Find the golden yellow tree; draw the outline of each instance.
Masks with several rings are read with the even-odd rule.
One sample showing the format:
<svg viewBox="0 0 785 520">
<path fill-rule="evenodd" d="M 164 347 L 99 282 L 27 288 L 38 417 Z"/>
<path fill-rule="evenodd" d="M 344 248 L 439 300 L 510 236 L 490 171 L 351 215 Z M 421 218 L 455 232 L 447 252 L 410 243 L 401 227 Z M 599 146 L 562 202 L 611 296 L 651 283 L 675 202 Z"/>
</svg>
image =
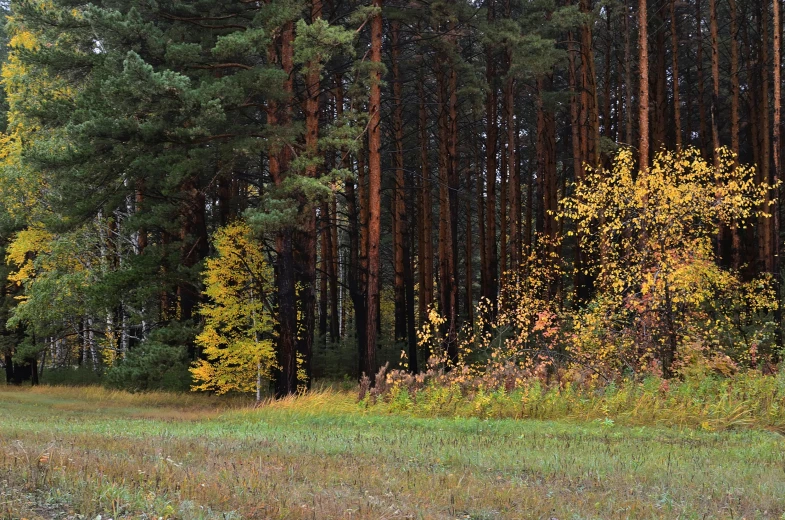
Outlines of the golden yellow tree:
<svg viewBox="0 0 785 520">
<path fill-rule="evenodd" d="M 254 239 L 253 233 L 246 223 L 235 222 L 217 231 L 213 238 L 216 255 L 208 259 L 204 273 L 205 293 L 210 302 L 201 307 L 201 314 L 205 319 L 205 328 L 196 340 L 206 359 L 196 361 L 191 370 L 194 380 L 192 391 L 213 391 L 220 394 L 232 391 L 244 393 L 255 392 L 257 401 L 261 399 L 262 380 L 269 380 L 276 363 L 273 334 L 274 316 L 268 298 L 272 292 L 271 283 L 271 271 L 265 260 L 260 243 Z"/>
<path fill-rule="evenodd" d="M 736 273 L 719 267 L 716 254 L 719 226 L 749 221 L 760 216 L 760 209 L 773 187 L 756 183 L 754 168 L 736 165 L 736 157 L 725 149 L 718 150 L 716 164 L 706 162 L 694 148 L 680 152 L 660 152 L 648 169 L 636 170 L 631 150 L 621 150 L 611 170 L 588 170 L 585 179 L 576 185 L 574 195 L 565 199 L 561 216 L 573 221 L 589 260 L 585 267 L 595 282 L 597 297 L 585 310 L 576 316 L 572 350 L 594 359 L 619 358 L 620 353 L 631 354 L 625 363 L 633 369 L 646 361 L 658 361 L 664 376 L 671 376 L 680 350 L 692 347 L 703 349 L 726 339 L 737 329 L 743 337 L 743 321 L 776 308 L 777 301 L 766 277 L 744 284 Z M 771 339 L 764 337 L 771 328 L 759 322 L 755 328 L 759 336 L 750 347 Z"/>
</svg>

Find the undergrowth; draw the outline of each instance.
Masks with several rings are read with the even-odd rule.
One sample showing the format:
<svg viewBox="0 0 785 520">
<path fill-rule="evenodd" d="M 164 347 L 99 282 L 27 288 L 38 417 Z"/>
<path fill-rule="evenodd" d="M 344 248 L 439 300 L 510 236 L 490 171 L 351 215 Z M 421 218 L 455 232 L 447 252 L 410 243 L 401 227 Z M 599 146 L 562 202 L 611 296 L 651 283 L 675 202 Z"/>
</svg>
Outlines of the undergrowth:
<svg viewBox="0 0 785 520">
<path fill-rule="evenodd" d="M 764 375 L 756 371 L 741 372 L 731 377 L 703 374 L 668 380 L 653 376 L 637 380 L 627 379 L 602 385 L 578 385 L 570 382 L 547 384 L 537 379 L 519 382 L 509 391 L 502 385 L 495 388 L 477 387 L 453 381 L 445 384 L 437 379 L 418 385 L 416 378 L 405 378 L 395 371 L 382 378 L 377 377 L 375 389 L 362 393 L 360 403 L 365 409 L 389 413 L 399 413 L 419 417 L 473 417 L 483 419 L 520 419 L 593 421 L 616 422 L 628 425 L 652 425 L 701 428 L 709 431 L 742 428 L 768 429 L 785 434 L 785 370 L 773 375 Z"/>
</svg>

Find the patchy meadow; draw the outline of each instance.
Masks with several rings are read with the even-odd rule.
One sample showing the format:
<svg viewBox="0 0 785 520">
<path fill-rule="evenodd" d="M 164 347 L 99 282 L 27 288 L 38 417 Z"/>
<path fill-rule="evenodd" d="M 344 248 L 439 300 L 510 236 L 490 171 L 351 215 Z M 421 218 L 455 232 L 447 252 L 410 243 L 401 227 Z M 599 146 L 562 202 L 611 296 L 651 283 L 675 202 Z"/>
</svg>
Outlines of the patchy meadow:
<svg viewBox="0 0 785 520">
<path fill-rule="evenodd" d="M 483 420 L 476 418 L 419 418 L 404 414 L 389 415 L 385 406 L 366 407 L 356 404 L 356 394 L 325 391 L 252 408 L 241 402 L 196 395 L 129 394 L 93 388 L 0 389 L 0 518 L 180 518 L 184 519 L 233 518 L 486 518 L 782 518 L 785 510 L 785 439 L 777 433 L 750 429 L 723 431 L 621 425 L 611 419 L 583 421 Z"/>
</svg>

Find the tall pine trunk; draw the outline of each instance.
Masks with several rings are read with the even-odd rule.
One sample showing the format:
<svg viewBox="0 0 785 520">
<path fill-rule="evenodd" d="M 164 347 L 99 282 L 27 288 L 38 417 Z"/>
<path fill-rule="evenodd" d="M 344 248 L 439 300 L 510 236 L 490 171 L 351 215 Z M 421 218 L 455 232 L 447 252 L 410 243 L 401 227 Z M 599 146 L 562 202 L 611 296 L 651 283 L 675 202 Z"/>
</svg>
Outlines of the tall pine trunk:
<svg viewBox="0 0 785 520">
<path fill-rule="evenodd" d="M 647 170 L 649 163 L 649 97 L 648 32 L 647 0 L 639 0 L 639 66 L 640 70 L 639 115 L 639 131 L 640 135 L 639 146 L 639 162 L 641 170 Z"/>
<path fill-rule="evenodd" d="M 729 0 L 730 22 L 730 30 L 731 34 L 730 45 L 731 68 L 730 73 L 731 103 L 731 150 L 737 157 L 740 152 L 739 140 L 740 136 L 739 106 L 740 100 L 739 65 L 739 53 L 737 40 L 739 36 L 738 25 L 738 18 L 736 0 Z M 732 251 L 732 257 L 731 264 L 734 269 L 738 270 L 741 266 L 741 239 L 737 222 L 734 221 L 731 227 Z"/>
<path fill-rule="evenodd" d="M 439 111 L 438 122 L 439 162 L 439 294 L 440 311 L 445 321 L 443 329 L 444 344 L 443 348 L 449 360 L 457 358 L 455 339 L 456 298 L 455 259 L 455 246 L 453 232 L 451 189 L 451 176 L 452 162 L 450 154 L 451 143 L 450 118 L 449 66 L 446 56 L 441 55 L 437 72 L 437 104 Z"/>
<path fill-rule="evenodd" d="M 316 296 L 317 238 L 316 209 L 313 202 L 304 193 L 301 197 L 301 213 L 303 221 L 295 243 L 296 278 L 300 286 L 299 299 L 302 320 L 299 325 L 298 342 L 299 368 L 305 371 L 306 385 L 309 388 L 312 380 L 312 359 L 316 312 Z M 318 175 L 316 159 L 318 155 L 320 80 L 320 65 L 317 61 L 306 62 L 305 95 L 304 109 L 305 115 L 305 149 L 307 157 L 311 159 L 305 169 L 305 176 L 314 180 Z M 322 0 L 312 0 L 311 7 L 311 22 L 322 19 Z"/>
<path fill-rule="evenodd" d="M 706 112 L 704 95 L 705 93 L 703 63 L 703 40 L 702 17 L 701 0 L 696 0 L 695 8 L 696 16 L 696 44 L 697 48 L 696 53 L 697 79 L 697 98 L 699 117 L 699 147 L 704 158 L 708 153 L 706 142 L 708 131 L 706 123 Z"/>
<path fill-rule="evenodd" d="M 394 338 L 397 344 L 405 342 L 407 337 L 406 316 L 406 298 L 404 282 L 404 262 L 409 260 L 404 258 L 407 228 L 404 196 L 403 131 L 402 82 L 399 63 L 400 49 L 399 37 L 400 29 L 398 21 L 391 21 L 390 28 L 392 47 L 391 59 L 392 69 L 393 111 L 392 118 L 394 145 L 393 163 L 395 168 L 394 183 L 391 200 L 392 204 L 393 264 L 394 270 Z"/>
<path fill-rule="evenodd" d="M 582 157 L 582 133 L 580 129 L 581 125 L 580 91 L 581 87 L 578 76 L 577 61 L 579 51 L 572 33 L 568 33 L 568 73 L 571 96 L 570 103 L 571 136 L 573 163 L 573 176 L 576 183 L 581 181 L 585 178 L 584 165 Z M 575 257 L 573 271 L 573 277 L 574 295 L 573 302 L 576 306 L 580 301 L 588 299 L 586 279 L 583 266 L 584 260 L 580 234 L 575 233 Z"/>
<path fill-rule="evenodd" d="M 712 150 L 715 168 L 719 163 L 719 159 L 717 152 L 720 147 L 719 124 L 719 89 L 720 85 L 719 64 L 719 48 L 718 25 L 716 0 L 709 0 L 710 35 L 711 49 L 712 91 L 711 104 Z"/>
<path fill-rule="evenodd" d="M 598 100 L 596 84 L 596 72 L 593 48 L 592 22 L 585 22 L 580 29 L 581 88 L 581 126 L 582 136 L 581 140 L 582 150 L 581 156 L 583 161 L 594 167 L 598 166 L 599 156 L 599 141 L 600 137 L 599 128 Z M 588 16 L 592 13 L 592 0 L 580 0 L 580 11 Z"/>
<path fill-rule="evenodd" d="M 511 271 L 517 271 L 520 266 L 521 254 L 521 185 L 518 173 L 516 154 L 516 144 L 515 97 L 515 81 L 510 72 L 505 85 L 504 94 L 504 100 L 507 134 L 507 154 L 509 207 L 509 258 Z M 508 51 L 508 63 L 512 64 L 511 51 Z"/>
<path fill-rule="evenodd" d="M 473 314 L 474 308 L 473 297 L 473 264 L 472 259 L 474 250 L 473 246 L 472 219 L 473 198 L 471 197 L 473 184 L 472 169 L 477 163 L 475 156 L 475 161 L 466 171 L 466 189 L 465 212 L 465 256 L 464 260 L 465 286 L 465 297 L 466 319 L 469 323 L 473 323 Z"/>
<path fill-rule="evenodd" d="M 427 100 L 425 86 L 425 76 L 422 72 L 418 84 L 418 92 L 419 106 L 418 111 L 420 150 L 420 209 L 419 213 L 420 239 L 419 253 L 420 261 L 420 282 L 419 309 L 421 323 L 425 318 L 428 307 L 433 304 L 434 296 L 433 245 L 433 238 L 432 234 L 433 226 L 432 216 L 433 208 L 432 188 L 430 175 L 429 158 L 429 152 L 430 138 L 428 128 Z"/>
<path fill-rule="evenodd" d="M 680 90 L 679 79 L 679 35 L 676 10 L 676 0 L 671 0 L 670 7 L 671 52 L 672 52 L 671 68 L 673 91 L 673 103 L 674 123 L 675 143 L 677 151 L 682 149 L 682 135 L 681 112 Z"/>
<path fill-rule="evenodd" d="M 761 0 L 760 32 L 761 36 L 760 49 L 760 57 L 761 75 L 759 107 L 759 119 L 761 140 L 760 149 L 761 150 L 759 167 L 760 173 L 760 182 L 771 183 L 770 161 L 771 157 L 771 140 L 769 120 L 769 56 L 768 51 L 769 47 L 769 11 L 766 2 Z M 761 243 L 760 255 L 766 272 L 774 272 L 773 224 L 773 218 L 762 218 L 760 228 Z M 770 193 L 766 192 L 763 209 L 768 215 L 772 210 Z"/>
<path fill-rule="evenodd" d="M 557 209 L 557 175 L 556 152 L 556 134 L 555 119 L 552 108 L 546 106 L 543 96 L 551 87 L 552 80 L 550 76 L 541 76 L 537 82 L 538 91 L 537 108 L 537 153 L 539 193 L 541 198 L 539 204 L 539 210 L 542 227 L 543 237 L 546 241 L 546 248 L 540 248 L 543 253 L 549 256 L 555 252 L 555 241 L 557 233 L 557 224 L 556 219 Z"/>
<path fill-rule="evenodd" d="M 633 115 L 632 94 L 633 90 L 632 77 L 632 64 L 631 39 L 631 27 L 629 22 L 630 18 L 629 8 L 627 4 L 627 0 L 625 0 L 624 37 L 624 58 L 625 62 L 624 66 L 625 80 L 625 142 L 628 146 L 632 146 L 633 140 Z"/>
<path fill-rule="evenodd" d="M 662 1 L 657 8 L 656 17 L 657 29 L 654 33 L 654 40 L 655 48 L 653 64 L 653 74 L 650 70 L 650 91 L 654 93 L 650 98 L 650 121 L 651 125 L 650 136 L 650 153 L 658 151 L 666 145 L 668 125 L 668 108 L 667 92 L 666 35 L 664 22 L 667 16 L 666 3 Z"/>
<path fill-rule="evenodd" d="M 771 208 L 772 216 L 771 251 L 771 271 L 777 291 L 777 299 L 781 302 L 780 271 L 779 253 L 780 249 L 780 195 L 782 191 L 778 185 L 781 177 L 781 84 L 781 41 L 782 33 L 780 0 L 773 0 L 773 106 L 773 167 L 772 184 L 778 188 L 774 203 Z M 782 346 L 782 312 L 779 306 L 775 311 L 776 321 L 776 337 L 778 345 Z"/>
<path fill-rule="evenodd" d="M 720 82 L 719 59 L 719 32 L 717 16 L 717 0 L 709 0 L 711 55 L 712 85 L 711 112 L 712 140 L 712 149 L 713 163 L 716 169 L 719 165 L 719 156 L 718 151 L 721 145 L 719 130 L 719 98 Z M 723 256 L 724 246 L 727 242 L 728 229 L 724 224 L 720 224 L 717 240 L 717 258 L 722 262 Z"/>
<path fill-rule="evenodd" d="M 285 226 L 277 232 L 275 244 L 276 254 L 276 286 L 279 318 L 278 323 L 278 364 L 280 372 L 276 382 L 276 395 L 280 397 L 297 391 L 297 336 L 298 332 L 293 238 L 294 230 L 289 226 Z M 277 63 L 287 75 L 282 86 L 288 98 L 280 103 L 273 101 L 268 101 L 266 109 L 268 126 L 283 129 L 291 125 L 291 101 L 293 94 L 292 72 L 293 68 L 293 22 L 286 22 L 279 37 L 275 39 L 269 51 L 269 58 L 272 63 Z M 291 158 L 290 148 L 277 141 L 268 156 L 270 174 L 275 185 L 282 185 L 288 172 Z"/>
<path fill-rule="evenodd" d="M 379 250 L 380 238 L 381 152 L 381 54 L 383 25 L 381 10 L 382 0 L 373 0 L 373 6 L 379 10 L 371 19 L 371 41 L 370 60 L 372 65 L 370 82 L 368 140 L 369 157 L 368 188 L 368 246 L 367 263 L 368 267 L 367 284 L 367 319 L 365 353 L 363 371 L 372 381 L 377 369 L 376 355 L 378 330 L 379 282 L 380 257 Z"/>
<path fill-rule="evenodd" d="M 488 84 L 488 91 L 486 97 L 485 115 L 486 119 L 485 146 L 486 157 L 485 164 L 485 189 L 486 193 L 485 208 L 486 227 L 485 232 L 485 267 L 485 284 L 482 295 L 490 301 L 495 314 L 497 302 L 499 271 L 498 270 L 498 255 L 496 231 L 496 215 L 497 209 L 496 188 L 497 176 L 498 102 L 497 89 L 495 83 L 497 72 L 495 50 L 493 45 L 489 43 L 486 46 L 486 80 Z M 494 20 L 495 0 L 489 0 L 488 13 L 488 20 L 491 24 Z"/>
</svg>

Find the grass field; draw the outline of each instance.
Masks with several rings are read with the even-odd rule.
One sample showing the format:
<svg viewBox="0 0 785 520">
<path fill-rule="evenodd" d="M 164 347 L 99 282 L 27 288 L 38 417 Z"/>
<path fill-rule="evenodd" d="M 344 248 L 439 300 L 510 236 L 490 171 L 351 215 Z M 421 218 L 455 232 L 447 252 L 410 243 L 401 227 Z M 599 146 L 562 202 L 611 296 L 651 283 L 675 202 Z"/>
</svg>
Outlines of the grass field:
<svg viewBox="0 0 785 520">
<path fill-rule="evenodd" d="M 0 392 L 0 518 L 169 518 L 313 518 L 474 518 L 612 519 L 617 518 L 785 518 L 785 438 L 775 433 L 751 430 L 718 432 L 620 426 L 609 420 L 583 423 L 463 419 L 420 419 L 361 409 L 350 394 L 325 392 L 272 404 L 253 411 L 240 403 L 190 395 L 128 394 L 96 389 L 51 388 L 15 389 L 1 387 Z"/>
</svg>

